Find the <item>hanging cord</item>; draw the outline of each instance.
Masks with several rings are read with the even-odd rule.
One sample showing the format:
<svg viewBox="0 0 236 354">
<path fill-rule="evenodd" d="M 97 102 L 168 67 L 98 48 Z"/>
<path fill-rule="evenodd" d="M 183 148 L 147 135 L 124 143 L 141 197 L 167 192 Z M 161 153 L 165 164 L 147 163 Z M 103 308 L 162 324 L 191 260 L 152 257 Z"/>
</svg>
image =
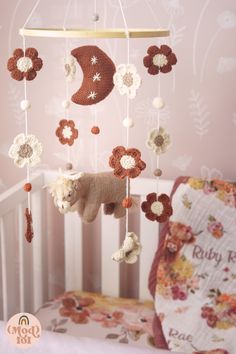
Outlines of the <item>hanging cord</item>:
<svg viewBox="0 0 236 354">
<path fill-rule="evenodd" d="M 37 0 L 34 6 L 28 16 L 23 26 L 23 30 L 24 29 L 31 18 L 33 14 L 38 6 L 41 0 Z M 25 124 L 25 134 L 27 137 L 28 133 L 28 110 L 26 109 L 24 110 Z M 31 211 L 31 195 L 30 190 L 27 194 L 28 210 L 30 214 Z M 27 183 L 30 183 L 30 169 L 29 165 L 27 165 L 26 170 L 26 179 Z M 24 88 L 24 99 L 26 102 L 27 98 L 27 86 L 26 79 L 23 80 Z M 25 55 L 26 47 L 26 40 L 24 35 L 22 36 L 23 44 L 23 49 Z"/>
<path fill-rule="evenodd" d="M 127 43 L 127 64 L 131 63 L 130 62 L 130 35 L 122 4 L 121 1 L 122 0 L 118 0 L 121 12 L 123 19 L 125 30 L 126 37 Z M 129 198 L 130 194 L 130 184 L 129 177 L 126 177 L 126 198 Z M 129 227 L 129 210 L 130 209 L 126 208 L 126 224 L 125 228 L 126 234 L 127 234 Z M 129 118 L 130 112 L 130 104 L 128 94 L 127 96 L 126 113 L 126 117 Z M 127 127 L 126 130 L 126 148 L 130 147 L 129 146 L 129 127 Z"/>
<path fill-rule="evenodd" d="M 95 161 L 95 173 L 99 172 L 98 171 L 98 135 L 95 135 L 94 138 L 94 143 Z M 97 28 L 97 21 L 96 16 L 98 15 L 97 12 L 97 0 L 94 0 L 94 30 L 96 34 Z M 94 126 L 98 126 L 97 106 L 95 103 L 94 108 Z M 97 43 L 97 39 L 95 34 L 95 39 L 94 41 L 96 46 Z"/>
<path fill-rule="evenodd" d="M 30 218 L 30 222 L 29 223 L 27 219 L 27 226 L 26 237 L 29 242 L 30 242 L 33 236 L 32 222 L 31 211 L 31 193 L 29 190 L 27 193 L 27 197 L 28 211 L 26 208 L 26 212 L 25 215 Z M 23 26 L 23 30 L 25 28 L 39 4 L 41 0 L 37 0 L 34 6 L 28 16 Z M 29 135 L 28 134 L 28 110 L 26 109 L 24 110 L 25 124 L 25 136 Z M 26 180 L 29 185 L 30 183 L 30 168 L 28 164 L 27 163 L 26 172 Z M 27 101 L 27 85 L 25 77 L 23 81 L 24 87 L 24 100 Z M 24 55 L 25 55 L 26 47 L 26 40 L 24 34 L 22 37 Z"/>
<path fill-rule="evenodd" d="M 27 24 L 35 11 L 39 4 L 41 0 L 37 0 L 35 4 L 27 18 L 23 26 L 23 30 Z"/>
<path fill-rule="evenodd" d="M 68 0 L 67 4 L 64 18 L 62 27 L 65 32 L 66 30 L 66 25 L 69 13 L 69 11 L 71 7 L 72 0 Z M 65 90 L 66 102 L 69 102 L 69 85 L 67 80 L 65 76 Z M 66 38 L 65 41 L 65 58 L 67 58 L 69 54 L 69 47 L 68 38 Z M 67 162 L 70 163 L 71 161 L 71 153 L 70 146 L 67 145 Z M 67 120 L 69 117 L 69 105 L 67 105 L 64 107 L 65 113 L 64 111 L 65 117 Z"/>
<path fill-rule="evenodd" d="M 69 12 L 71 5 L 72 0 L 68 0 L 67 4 L 64 18 L 63 23 L 63 27 L 62 25 L 63 30 L 66 30 L 66 26 L 65 28 L 66 25 L 69 13 Z"/>
<path fill-rule="evenodd" d="M 159 132 L 160 126 L 160 109 L 158 109 L 157 112 L 157 129 Z M 161 94 L 161 85 L 160 74 L 158 77 L 158 97 L 162 97 L 160 96 Z M 160 167 L 160 156 L 158 153 L 156 160 L 156 169 L 158 170 Z M 158 196 L 159 190 L 159 176 L 157 176 L 156 179 L 157 183 L 156 184 L 156 192 Z"/>
<path fill-rule="evenodd" d="M 121 1 L 122 0 L 118 0 L 119 2 L 120 9 L 122 14 L 124 24 L 126 37 L 127 39 L 127 64 L 129 64 L 130 60 L 130 34 L 128 28 L 126 19 L 124 13 L 123 7 Z"/>
</svg>

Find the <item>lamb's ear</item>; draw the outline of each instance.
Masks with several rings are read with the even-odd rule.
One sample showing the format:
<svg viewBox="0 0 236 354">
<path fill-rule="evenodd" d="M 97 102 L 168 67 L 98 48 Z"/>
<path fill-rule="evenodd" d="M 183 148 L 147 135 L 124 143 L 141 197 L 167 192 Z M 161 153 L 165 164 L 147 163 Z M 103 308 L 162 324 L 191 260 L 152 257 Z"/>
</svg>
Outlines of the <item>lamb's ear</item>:
<svg viewBox="0 0 236 354">
<path fill-rule="evenodd" d="M 79 191 L 81 187 L 81 183 L 80 183 L 79 179 L 75 180 L 73 182 L 73 188 L 75 191 Z"/>
</svg>

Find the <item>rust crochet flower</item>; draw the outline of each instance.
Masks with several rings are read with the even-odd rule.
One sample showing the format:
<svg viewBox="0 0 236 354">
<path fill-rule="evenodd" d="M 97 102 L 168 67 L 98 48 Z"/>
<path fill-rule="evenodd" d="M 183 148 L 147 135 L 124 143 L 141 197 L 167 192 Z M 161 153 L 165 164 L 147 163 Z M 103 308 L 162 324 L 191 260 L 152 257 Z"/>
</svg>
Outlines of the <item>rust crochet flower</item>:
<svg viewBox="0 0 236 354">
<path fill-rule="evenodd" d="M 122 179 L 126 177 L 133 178 L 137 177 L 141 172 L 143 170 L 147 167 L 146 166 L 145 162 L 141 160 L 141 154 L 139 150 L 134 148 L 125 149 L 125 147 L 121 146 L 117 146 L 117 147 L 113 149 L 112 154 L 114 155 L 110 156 L 109 163 L 110 167 L 114 169 L 114 175 L 117 177 Z"/>
<path fill-rule="evenodd" d="M 78 138 L 78 131 L 75 127 L 75 124 L 73 120 L 68 120 L 64 119 L 59 122 L 59 126 L 56 130 L 56 135 L 61 143 L 62 144 L 68 144 L 69 146 L 73 145 L 74 141 L 74 140 Z"/>
<path fill-rule="evenodd" d="M 42 59 L 38 57 L 38 51 L 34 48 L 27 48 L 24 54 L 24 51 L 20 48 L 18 48 L 14 50 L 13 55 L 12 57 L 8 59 L 7 66 L 8 69 L 11 73 L 11 77 L 16 80 L 19 81 L 23 80 L 24 78 L 29 81 L 34 79 L 37 75 L 37 71 L 38 71 L 42 68 L 43 64 L 43 63 Z"/>
<path fill-rule="evenodd" d="M 155 46 L 150 46 L 147 51 L 148 55 L 143 58 L 143 62 L 144 66 L 148 68 L 148 73 L 152 75 L 155 75 L 159 73 L 160 70 L 163 73 L 167 73 L 171 71 L 172 69 L 172 65 L 174 65 L 177 63 L 177 59 L 175 55 L 170 47 L 166 45 L 161 45 L 160 48 L 154 45 Z"/>
<path fill-rule="evenodd" d="M 149 193 L 146 198 L 147 200 L 143 202 L 141 206 L 142 210 L 145 214 L 146 218 L 152 221 L 156 221 L 161 223 L 167 221 L 168 217 L 172 215 L 173 211 L 171 204 L 170 199 L 166 194 L 162 194 L 158 197 L 156 193 Z"/>
</svg>

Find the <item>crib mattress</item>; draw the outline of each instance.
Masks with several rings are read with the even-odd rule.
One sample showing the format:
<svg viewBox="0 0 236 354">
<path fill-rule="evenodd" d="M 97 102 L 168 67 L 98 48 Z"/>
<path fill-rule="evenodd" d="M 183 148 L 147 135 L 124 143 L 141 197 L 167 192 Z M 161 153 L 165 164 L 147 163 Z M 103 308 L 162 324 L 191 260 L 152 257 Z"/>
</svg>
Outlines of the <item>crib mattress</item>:
<svg viewBox="0 0 236 354">
<path fill-rule="evenodd" d="M 36 315 L 41 323 L 43 329 L 59 333 L 65 333 L 73 336 L 84 337 L 91 337 L 97 339 L 106 339 L 112 342 L 117 342 L 152 348 L 154 347 L 152 324 L 154 313 L 154 306 L 152 301 L 141 302 L 137 300 L 121 298 L 110 297 L 95 293 L 76 291 L 71 291 L 65 293 L 53 300 L 46 303 L 37 311 Z"/>
</svg>

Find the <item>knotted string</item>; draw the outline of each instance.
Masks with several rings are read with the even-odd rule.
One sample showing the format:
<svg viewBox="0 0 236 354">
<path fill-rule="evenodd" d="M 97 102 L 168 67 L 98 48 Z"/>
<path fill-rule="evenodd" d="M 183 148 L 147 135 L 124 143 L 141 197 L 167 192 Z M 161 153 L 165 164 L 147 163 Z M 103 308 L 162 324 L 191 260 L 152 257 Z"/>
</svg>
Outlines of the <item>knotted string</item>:
<svg viewBox="0 0 236 354">
<path fill-rule="evenodd" d="M 28 242 L 31 242 L 33 235 L 32 219 L 31 210 L 31 192 L 27 190 L 27 206 L 28 206 L 25 212 L 25 216 L 27 221 L 27 226 L 25 235 Z M 39 4 L 41 0 L 37 0 L 34 6 L 28 16 L 23 26 L 24 30 L 26 26 Z M 24 108 L 25 132 L 25 136 L 29 135 L 28 134 L 28 108 Z M 27 81 L 24 77 L 23 83 L 24 87 L 24 99 L 26 102 L 27 98 Z M 27 164 L 26 171 L 26 179 L 27 183 L 30 183 L 30 169 L 29 164 Z M 24 54 L 25 56 L 26 46 L 26 40 L 24 34 L 22 37 Z"/>
<path fill-rule="evenodd" d="M 66 30 L 66 25 L 72 0 L 68 0 L 66 8 L 65 15 L 63 21 L 63 25 L 62 27 L 65 32 Z M 66 102 L 69 102 L 69 86 L 66 76 L 65 78 L 65 92 Z M 69 53 L 69 47 L 68 38 L 65 38 L 65 59 L 68 57 Z M 70 147 L 71 146 L 67 145 L 67 162 L 70 163 L 71 161 L 71 152 Z M 65 106 L 67 107 L 64 107 L 65 112 L 64 113 L 67 120 L 69 119 L 69 106 Z"/>
<path fill-rule="evenodd" d="M 126 36 L 127 44 L 127 64 L 131 63 L 130 62 L 130 35 L 122 4 L 121 1 L 122 0 L 118 0 L 121 12 L 123 19 L 125 32 Z M 129 198 L 130 194 L 130 187 L 129 178 L 127 175 L 126 180 L 126 198 Z M 126 208 L 126 223 L 125 228 L 126 234 L 127 234 L 129 227 L 129 210 L 130 209 Z M 130 112 L 130 104 L 128 94 L 126 100 L 126 117 L 129 118 Z M 130 147 L 129 146 L 129 127 L 127 127 L 126 130 L 126 148 Z"/>
</svg>

